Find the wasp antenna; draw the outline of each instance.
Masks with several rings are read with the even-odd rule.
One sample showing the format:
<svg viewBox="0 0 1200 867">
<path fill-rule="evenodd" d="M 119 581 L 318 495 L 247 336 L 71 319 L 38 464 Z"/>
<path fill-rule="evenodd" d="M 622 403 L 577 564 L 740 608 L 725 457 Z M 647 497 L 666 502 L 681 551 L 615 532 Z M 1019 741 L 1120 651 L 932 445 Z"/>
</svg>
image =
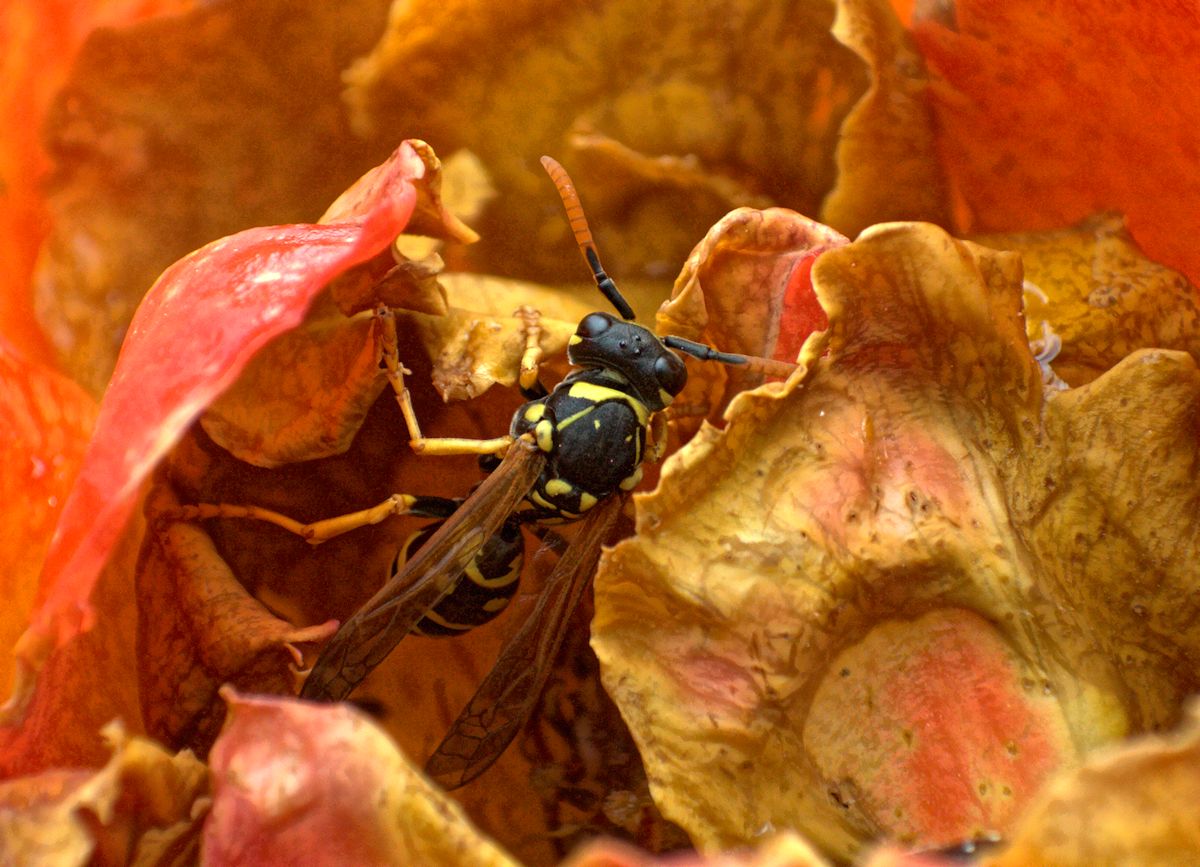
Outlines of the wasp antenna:
<svg viewBox="0 0 1200 867">
<path fill-rule="evenodd" d="M 563 202 L 571 229 L 580 248 L 593 273 L 598 288 L 625 320 L 635 320 L 634 312 L 611 279 L 602 268 L 592 235 L 579 197 L 571 178 L 561 164 L 550 156 L 543 156 L 540 161 L 554 183 Z"/>
<path fill-rule="evenodd" d="M 797 365 L 790 363 L 761 357 L 722 352 L 704 344 L 673 335 L 668 335 L 662 338 L 664 345 L 704 361 L 714 361 L 730 365 L 744 365 L 767 376 L 788 377 Z"/>
</svg>

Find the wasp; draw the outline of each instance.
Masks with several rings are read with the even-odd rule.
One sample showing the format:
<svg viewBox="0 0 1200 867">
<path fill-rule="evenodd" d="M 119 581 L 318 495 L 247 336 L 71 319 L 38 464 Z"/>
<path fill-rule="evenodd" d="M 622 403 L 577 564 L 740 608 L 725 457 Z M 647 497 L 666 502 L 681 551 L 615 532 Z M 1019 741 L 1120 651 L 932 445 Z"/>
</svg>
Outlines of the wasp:
<svg viewBox="0 0 1200 867">
<path fill-rule="evenodd" d="M 664 411 L 687 384 L 687 369 L 677 352 L 720 363 L 751 366 L 770 376 L 787 376 L 795 365 L 729 353 L 674 336 L 661 337 L 634 322 L 634 312 L 603 268 L 576 189 L 563 167 L 549 156 L 541 160 L 559 192 L 576 241 L 600 291 L 619 315 L 596 311 L 582 318 L 567 348 L 572 371 L 551 390 L 538 379 L 537 317 L 527 310 L 527 348 L 518 385 L 527 401 L 514 414 L 507 435 L 490 439 L 424 438 L 404 382 L 393 315 L 381 308 L 383 366 L 400 405 L 414 451 L 427 455 L 477 454 L 492 470 L 470 495 L 462 500 L 396 494 L 375 507 L 306 525 L 260 507 L 207 504 L 180 507 L 180 518 L 246 517 L 269 521 L 316 543 L 394 515 L 419 515 L 437 520 L 404 546 L 388 581 L 343 624 L 323 648 L 302 686 L 301 698 L 334 701 L 345 698 L 410 632 L 434 636 L 459 634 L 492 619 L 504 609 L 516 590 L 523 559 L 522 527 L 529 527 L 545 541 L 553 523 L 582 521 L 579 532 L 562 553 L 538 601 L 426 765 L 428 774 L 448 789 L 461 786 L 485 771 L 506 749 L 533 711 L 563 640 L 569 618 L 582 597 L 627 496 L 641 481 L 643 461 L 660 459 L 666 437 Z"/>
</svg>

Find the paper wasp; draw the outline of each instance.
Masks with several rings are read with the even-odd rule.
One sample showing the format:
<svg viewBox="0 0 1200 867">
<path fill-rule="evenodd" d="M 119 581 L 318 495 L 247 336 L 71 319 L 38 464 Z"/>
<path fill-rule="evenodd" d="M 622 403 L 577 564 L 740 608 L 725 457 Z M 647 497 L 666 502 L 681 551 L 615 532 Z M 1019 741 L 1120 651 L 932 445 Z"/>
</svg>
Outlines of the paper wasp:
<svg viewBox="0 0 1200 867">
<path fill-rule="evenodd" d="M 503 456 L 484 481 L 463 501 L 397 494 L 375 507 L 307 525 L 258 507 L 203 504 L 181 507 L 179 518 L 248 517 L 270 521 L 315 543 L 395 515 L 421 515 L 440 519 L 435 530 L 410 558 L 402 557 L 389 580 L 340 627 L 321 652 L 302 687 L 301 697 L 318 700 L 343 700 L 409 633 L 456 634 L 491 619 L 508 604 L 520 572 L 522 527 L 544 528 L 546 524 L 583 519 L 580 530 L 553 570 L 532 613 L 507 644 L 492 669 L 427 764 L 428 774 L 448 788 L 460 786 L 486 770 L 506 749 L 533 710 L 562 641 L 569 618 L 584 593 L 626 496 L 641 480 L 643 459 L 659 459 L 666 438 L 663 411 L 687 384 L 687 369 L 674 349 L 701 359 L 755 367 L 767 375 L 786 376 L 794 365 L 718 351 L 678 337 L 661 338 L 633 321 L 633 311 L 604 271 L 573 183 L 558 163 L 546 156 L 541 160 L 560 193 L 574 235 L 599 289 L 621 316 L 594 311 L 583 318 L 567 346 L 572 372 L 550 391 L 538 381 L 537 315 L 525 310 L 528 334 L 519 387 L 528 401 L 515 412 L 508 435 L 486 440 L 423 437 L 404 381 L 392 311 L 381 308 L 383 364 L 398 401 L 415 451 L 427 454 L 478 454 L 482 461 Z"/>
</svg>

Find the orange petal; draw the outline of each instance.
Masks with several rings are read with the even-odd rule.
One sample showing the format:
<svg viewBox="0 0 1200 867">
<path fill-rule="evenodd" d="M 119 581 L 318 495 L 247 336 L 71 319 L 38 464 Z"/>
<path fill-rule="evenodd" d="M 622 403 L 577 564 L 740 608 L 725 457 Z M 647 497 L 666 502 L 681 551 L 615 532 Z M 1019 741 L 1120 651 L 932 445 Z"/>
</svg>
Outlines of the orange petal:
<svg viewBox="0 0 1200 867">
<path fill-rule="evenodd" d="M 1151 258 L 1184 271 L 1194 283 L 1200 279 L 1200 255 L 1184 227 L 1191 221 L 1192 204 L 1200 195 L 1200 171 L 1186 142 L 1193 140 L 1200 84 L 1196 11 L 1188 5 L 1144 7 L 1133 4 L 1108 4 L 1100 8 L 1074 4 L 957 2 L 947 23 L 924 21 L 914 31 L 922 53 L 939 80 L 933 91 L 941 154 L 951 182 L 964 207 L 960 231 L 1039 229 L 1068 225 L 1100 210 L 1126 213 L 1134 237 Z M 1162 82 L 1172 82 L 1172 98 L 1162 99 Z M 1156 106 L 1151 119 L 1146 107 Z"/>
</svg>

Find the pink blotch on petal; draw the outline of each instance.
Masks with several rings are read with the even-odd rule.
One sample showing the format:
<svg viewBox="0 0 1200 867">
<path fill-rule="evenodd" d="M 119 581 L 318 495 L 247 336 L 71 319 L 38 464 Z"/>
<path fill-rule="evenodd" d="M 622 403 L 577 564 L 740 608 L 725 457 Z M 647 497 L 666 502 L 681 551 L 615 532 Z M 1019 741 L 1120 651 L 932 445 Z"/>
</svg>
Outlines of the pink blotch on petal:
<svg viewBox="0 0 1200 867">
<path fill-rule="evenodd" d="M 909 676 L 886 681 L 880 700 L 896 717 L 908 720 L 913 732 L 913 749 L 896 753 L 893 784 L 911 809 L 913 822 L 928 834 L 949 843 L 961 837 L 964 828 L 1005 828 L 1061 762 L 1061 745 L 1050 736 L 1062 727 L 1052 710 L 1032 704 L 1009 652 L 996 636 L 984 634 L 985 624 L 976 616 L 964 612 L 937 626 L 928 636 L 928 643 L 905 668 Z"/>
<path fill-rule="evenodd" d="M 675 661 L 668 667 L 674 677 L 681 700 L 694 709 L 694 714 L 699 717 L 718 716 L 743 721 L 753 713 L 759 702 L 759 693 L 752 679 L 748 663 L 691 648 L 681 648 L 677 655 L 673 655 L 669 648 L 659 648 L 658 652 Z"/>
<path fill-rule="evenodd" d="M 913 422 L 888 419 L 879 414 L 870 419 L 860 406 L 846 404 L 822 411 L 820 422 L 827 458 L 814 473 L 807 464 L 799 468 L 805 478 L 780 483 L 791 489 L 794 508 L 811 516 L 832 542 L 845 546 L 852 531 L 851 525 L 869 515 L 876 525 L 894 524 L 889 528 L 901 534 L 906 531 L 910 497 L 934 503 L 941 512 L 953 521 L 966 521 L 971 502 L 962 462 Z M 875 509 L 874 497 L 880 496 L 883 509 Z"/>
</svg>

